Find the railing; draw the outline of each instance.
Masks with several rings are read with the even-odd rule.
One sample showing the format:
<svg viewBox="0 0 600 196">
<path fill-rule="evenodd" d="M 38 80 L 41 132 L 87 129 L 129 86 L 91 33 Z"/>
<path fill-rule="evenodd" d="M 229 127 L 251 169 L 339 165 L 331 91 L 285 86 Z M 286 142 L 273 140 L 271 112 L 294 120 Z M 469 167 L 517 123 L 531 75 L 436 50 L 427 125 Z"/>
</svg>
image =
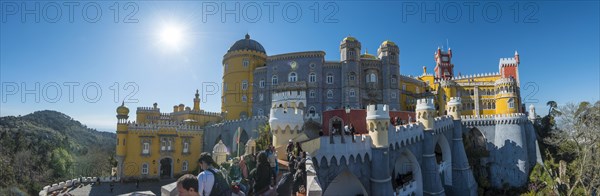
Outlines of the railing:
<svg viewBox="0 0 600 196">
<path fill-rule="evenodd" d="M 416 187 L 417 185 L 415 180 L 414 179 L 404 184 L 396 189 L 396 192 L 398 196 L 406 196 L 411 195 L 414 193 L 416 193 Z"/>
</svg>

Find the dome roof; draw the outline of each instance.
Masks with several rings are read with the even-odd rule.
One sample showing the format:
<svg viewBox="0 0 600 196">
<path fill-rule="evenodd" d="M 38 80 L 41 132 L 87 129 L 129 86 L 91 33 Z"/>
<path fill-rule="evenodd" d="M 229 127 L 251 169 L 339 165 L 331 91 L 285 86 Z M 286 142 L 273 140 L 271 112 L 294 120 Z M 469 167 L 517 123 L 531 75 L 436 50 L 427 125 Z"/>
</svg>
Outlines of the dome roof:
<svg viewBox="0 0 600 196">
<path fill-rule="evenodd" d="M 366 53 L 364 54 L 363 54 L 359 57 L 362 59 L 370 59 L 375 60 L 378 58 L 373 55 Z"/>
<path fill-rule="evenodd" d="M 388 45 L 392 46 L 396 46 L 397 45 L 393 42 L 389 40 L 384 41 L 381 45 L 383 46 Z"/>
<path fill-rule="evenodd" d="M 251 50 L 261 52 L 266 54 L 266 52 L 263 46 L 258 42 L 252 39 L 249 38 L 251 37 L 247 34 L 246 33 L 245 39 L 242 39 L 237 41 L 232 45 L 228 51 L 229 52 L 239 50 Z"/>
<path fill-rule="evenodd" d="M 365 50 L 365 53 L 361 55 L 360 56 L 361 59 L 366 59 L 377 60 L 377 57 L 373 55 L 368 53 L 368 50 Z"/>
<path fill-rule="evenodd" d="M 351 36 L 348 36 L 344 38 L 343 41 L 344 42 L 348 41 L 349 42 L 353 42 L 357 41 L 357 39 Z"/>
<path fill-rule="evenodd" d="M 220 153 L 228 153 L 228 151 L 226 146 L 222 141 L 221 139 L 213 148 L 213 154 Z"/>
<path fill-rule="evenodd" d="M 118 107 L 116 111 L 118 115 L 128 115 L 129 111 L 129 110 L 125 105 L 124 107 L 124 102 L 122 102 L 122 105 Z"/>
</svg>

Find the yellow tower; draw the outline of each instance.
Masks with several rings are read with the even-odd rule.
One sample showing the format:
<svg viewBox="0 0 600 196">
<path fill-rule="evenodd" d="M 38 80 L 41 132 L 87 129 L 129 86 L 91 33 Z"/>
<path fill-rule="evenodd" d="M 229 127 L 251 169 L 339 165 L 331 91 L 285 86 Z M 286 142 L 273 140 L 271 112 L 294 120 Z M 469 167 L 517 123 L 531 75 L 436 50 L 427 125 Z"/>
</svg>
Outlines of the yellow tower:
<svg viewBox="0 0 600 196">
<path fill-rule="evenodd" d="M 117 167 L 118 169 L 117 173 L 118 177 L 122 177 L 123 175 L 123 171 L 124 159 L 126 155 L 126 151 L 127 147 L 126 145 L 126 141 L 128 130 L 128 122 L 127 122 L 129 115 L 128 117 L 129 109 L 125 106 L 123 101 L 122 105 L 117 108 L 116 113 L 117 111 L 117 116 L 116 116 L 118 120 L 117 125 L 117 129 L 116 134 L 117 132 L 116 153 L 116 158 L 118 163 Z"/>
<path fill-rule="evenodd" d="M 265 66 L 267 55 L 262 45 L 256 41 L 251 39 L 247 33 L 245 38 L 235 42 L 224 56 L 223 61 L 223 69 L 224 69 L 222 93 L 222 111 L 225 115 L 225 119 L 230 120 L 251 116 L 253 86 L 253 73 L 255 68 Z"/>
<path fill-rule="evenodd" d="M 517 94 L 518 90 L 516 80 L 512 78 L 501 78 L 495 82 L 495 88 L 496 92 L 497 92 L 495 96 L 496 114 L 506 114 L 515 113 L 519 112 L 519 108 L 520 104 Z"/>
<path fill-rule="evenodd" d="M 368 132 L 372 139 L 373 146 L 377 148 L 384 148 L 388 147 L 388 139 L 389 115 L 389 105 L 377 104 L 379 105 L 367 105 L 367 115 L 366 119 Z"/>
<path fill-rule="evenodd" d="M 193 111 L 198 112 L 200 111 L 200 103 L 199 92 L 200 91 L 196 90 L 195 97 L 193 101 L 194 103 Z"/>
</svg>

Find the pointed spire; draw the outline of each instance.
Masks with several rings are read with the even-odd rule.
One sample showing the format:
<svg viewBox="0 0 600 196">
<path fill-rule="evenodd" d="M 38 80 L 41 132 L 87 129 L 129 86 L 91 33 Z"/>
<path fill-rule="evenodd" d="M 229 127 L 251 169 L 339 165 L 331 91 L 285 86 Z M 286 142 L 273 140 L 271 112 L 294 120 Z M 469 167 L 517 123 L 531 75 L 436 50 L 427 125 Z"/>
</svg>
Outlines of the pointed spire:
<svg viewBox="0 0 600 196">
<path fill-rule="evenodd" d="M 248 33 L 245 35 L 245 39 L 250 39 L 250 35 Z"/>
<path fill-rule="evenodd" d="M 122 105 L 120 106 L 124 106 L 124 101 L 122 101 Z"/>
<path fill-rule="evenodd" d="M 515 55 L 519 55 L 516 49 L 515 51 Z"/>
</svg>

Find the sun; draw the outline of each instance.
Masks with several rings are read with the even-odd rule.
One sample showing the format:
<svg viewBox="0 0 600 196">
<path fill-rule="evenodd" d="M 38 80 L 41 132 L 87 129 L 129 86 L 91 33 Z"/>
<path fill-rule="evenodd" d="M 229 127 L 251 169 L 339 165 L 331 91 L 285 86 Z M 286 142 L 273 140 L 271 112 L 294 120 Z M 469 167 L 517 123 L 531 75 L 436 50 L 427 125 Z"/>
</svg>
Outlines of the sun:
<svg viewBox="0 0 600 196">
<path fill-rule="evenodd" d="M 167 47 L 173 49 L 179 49 L 183 46 L 185 39 L 185 34 L 184 29 L 180 26 L 176 24 L 168 24 L 163 26 L 160 30 L 159 35 L 159 42 L 165 47 Z"/>
</svg>

